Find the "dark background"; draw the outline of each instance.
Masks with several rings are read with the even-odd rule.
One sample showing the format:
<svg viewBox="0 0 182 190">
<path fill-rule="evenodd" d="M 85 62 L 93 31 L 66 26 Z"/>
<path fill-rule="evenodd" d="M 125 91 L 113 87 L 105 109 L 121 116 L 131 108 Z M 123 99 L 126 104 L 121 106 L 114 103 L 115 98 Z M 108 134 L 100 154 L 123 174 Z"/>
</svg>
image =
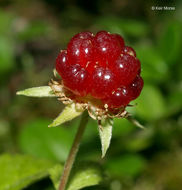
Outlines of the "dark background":
<svg viewBox="0 0 182 190">
<path fill-rule="evenodd" d="M 142 74 L 145 84 L 140 97 L 131 104 L 136 105 L 127 109 L 148 129 L 140 130 L 124 119 L 115 119 L 112 143 L 106 156 L 102 161 L 98 132 L 96 122 L 90 119 L 77 160 L 88 160 L 95 161 L 101 164 L 109 180 L 106 187 L 104 184 L 94 187 L 85 188 L 85 190 L 93 189 L 126 190 L 180 190 L 182 185 L 182 61 L 182 1 L 153 0 L 149 1 L 107 0 L 36 0 L 27 1 L 23 0 L 0 0 L 0 6 L 0 133 L 0 154 L 5 152 L 29 154 L 41 158 L 64 162 L 72 142 L 78 124 L 79 118 L 59 128 L 60 133 L 56 136 L 57 130 L 47 128 L 48 124 L 61 112 L 63 105 L 55 99 L 38 99 L 16 96 L 16 91 L 35 86 L 47 85 L 49 81 L 53 76 L 53 70 L 56 56 L 61 49 L 65 49 L 70 38 L 76 33 L 89 30 L 94 33 L 100 30 L 107 30 L 112 33 L 119 33 L 124 37 L 126 44 L 135 48 L 142 65 Z M 52 183 L 46 178 L 43 182 L 37 182 L 26 190 L 34 189 L 52 190 Z M 164 11 L 151 10 L 151 6 L 176 6 L 174 11 Z"/>
</svg>

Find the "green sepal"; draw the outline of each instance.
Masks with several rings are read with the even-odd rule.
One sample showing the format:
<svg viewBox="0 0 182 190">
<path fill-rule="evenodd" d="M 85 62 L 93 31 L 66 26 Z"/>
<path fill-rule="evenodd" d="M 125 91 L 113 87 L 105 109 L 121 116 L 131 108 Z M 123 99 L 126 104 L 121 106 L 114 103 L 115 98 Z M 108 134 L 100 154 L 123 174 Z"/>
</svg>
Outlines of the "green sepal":
<svg viewBox="0 0 182 190">
<path fill-rule="evenodd" d="M 18 95 L 22 95 L 32 97 L 40 97 L 38 98 L 45 97 L 57 97 L 54 93 L 50 86 L 39 86 L 41 87 L 36 87 L 30 88 L 23 90 L 17 92 L 16 94 Z"/>
<path fill-rule="evenodd" d="M 112 137 L 112 133 L 113 119 L 109 118 L 105 118 L 107 119 L 102 119 L 99 123 L 99 133 L 101 141 L 102 157 L 102 159 L 105 155 L 110 145 L 111 137 Z"/>
<path fill-rule="evenodd" d="M 84 109 L 80 108 L 81 109 L 78 109 L 75 103 L 73 103 L 68 105 L 67 105 L 57 118 L 55 119 L 54 120 L 48 127 L 55 127 L 60 125 L 66 122 L 71 120 L 80 115 L 83 113 Z"/>
</svg>

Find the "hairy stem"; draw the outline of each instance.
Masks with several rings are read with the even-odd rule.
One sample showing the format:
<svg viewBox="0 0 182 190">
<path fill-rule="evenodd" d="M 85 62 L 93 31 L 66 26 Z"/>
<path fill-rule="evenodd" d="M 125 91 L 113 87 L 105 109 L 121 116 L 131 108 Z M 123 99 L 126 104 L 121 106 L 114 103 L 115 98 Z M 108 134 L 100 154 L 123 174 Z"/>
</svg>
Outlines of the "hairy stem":
<svg viewBox="0 0 182 190">
<path fill-rule="evenodd" d="M 81 139 L 83 135 L 86 125 L 88 121 L 88 113 L 86 112 L 85 111 L 82 115 L 82 116 L 79 127 L 78 128 L 75 138 L 70 151 L 67 159 L 65 163 L 63 172 L 62 176 L 60 180 L 59 190 L 65 190 L 70 174 L 72 168 L 78 151 Z"/>
</svg>

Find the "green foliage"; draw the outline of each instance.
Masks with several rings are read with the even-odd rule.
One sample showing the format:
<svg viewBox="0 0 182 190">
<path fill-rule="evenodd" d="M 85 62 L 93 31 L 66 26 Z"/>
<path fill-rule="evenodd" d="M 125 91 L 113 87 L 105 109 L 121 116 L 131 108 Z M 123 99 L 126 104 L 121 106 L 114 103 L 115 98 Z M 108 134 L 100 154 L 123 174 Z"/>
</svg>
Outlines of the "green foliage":
<svg viewBox="0 0 182 190">
<path fill-rule="evenodd" d="M 124 144 L 125 144 L 126 149 L 132 152 L 136 152 L 140 151 L 145 150 L 151 146 L 152 142 L 152 137 L 153 133 L 152 133 L 151 129 L 145 129 L 147 130 L 143 130 L 133 135 L 132 134 L 132 139 L 127 139 Z"/>
<path fill-rule="evenodd" d="M 0 10 L 0 21 L 1 25 L 0 30 L 0 36 L 7 36 L 12 32 L 8 30 L 11 28 L 12 30 L 13 15 L 9 13 L 7 13 L 1 9 Z"/>
<path fill-rule="evenodd" d="M 74 168 L 71 176 L 69 181 L 67 190 L 78 190 L 88 186 L 91 186 L 99 184 L 103 178 L 102 170 L 101 170 L 100 166 L 94 163 L 84 163 L 78 164 L 78 162 L 75 168 Z M 53 182 L 56 189 L 58 189 L 60 180 L 61 172 L 60 172 L 62 168 L 60 165 L 58 165 L 54 167 L 56 168 L 52 168 L 50 171 L 51 178 Z"/>
<path fill-rule="evenodd" d="M 127 154 L 118 157 L 114 159 L 110 159 L 112 160 L 108 162 L 107 166 L 106 166 L 110 173 L 111 173 L 115 176 L 120 177 L 131 177 L 129 178 L 135 177 L 140 173 L 142 172 L 145 167 L 145 161 L 141 156 L 133 154 Z"/>
<path fill-rule="evenodd" d="M 53 163 L 49 161 L 45 160 L 39 160 L 30 156 L 22 155 L 13 155 L 5 154 L 0 156 L 0 167 L 1 171 L 0 180 L 0 190 L 20 190 L 26 187 L 32 183 L 41 179 L 49 175 L 48 171 L 53 165 Z"/>
<path fill-rule="evenodd" d="M 163 57 L 163 58 L 167 63 L 172 65 L 175 64 L 175 63 L 179 57 L 181 53 L 182 42 L 181 35 L 182 31 L 182 27 L 178 21 L 174 21 L 176 22 L 170 22 L 166 25 L 162 36 L 161 35 L 158 44 L 159 42 L 159 48 L 158 48 L 160 52 Z"/>
<path fill-rule="evenodd" d="M 133 131 L 136 127 L 133 126 L 131 122 L 130 123 L 127 119 L 123 119 L 115 118 L 114 120 L 113 135 L 113 136 L 118 137 L 124 136 L 127 135 Z"/>
<path fill-rule="evenodd" d="M 14 45 L 12 41 L 10 39 L 1 37 L 1 34 L 0 36 L 0 64 L 1 62 L 0 67 L 0 74 L 3 75 L 8 72 L 8 71 L 13 69 L 15 65 L 14 64 L 14 52 L 13 45 Z"/>
<path fill-rule="evenodd" d="M 158 88 L 150 85 L 145 85 L 141 94 L 139 98 L 136 100 L 138 105 L 135 107 L 137 115 L 138 115 L 142 118 L 148 120 L 155 120 L 165 116 L 166 112 L 166 107 L 164 99 L 161 93 Z"/>
<path fill-rule="evenodd" d="M 140 60 L 142 64 L 142 76 L 144 77 L 144 81 L 154 82 L 158 83 L 167 79 L 168 75 L 168 67 L 165 61 L 155 48 L 150 46 L 142 45 L 142 46 L 137 48 L 137 55 Z"/>
<path fill-rule="evenodd" d="M 149 26 L 144 22 L 137 20 L 122 19 L 117 17 L 104 17 L 106 16 L 99 18 L 95 24 L 99 31 L 100 28 L 106 30 L 107 30 L 114 33 L 118 33 L 131 36 L 134 37 L 140 37 L 146 35 L 149 31 Z"/>
<path fill-rule="evenodd" d="M 59 164 L 57 165 L 56 165 L 52 168 L 50 169 L 49 174 L 50 172 L 50 177 L 54 185 L 55 189 L 58 189 L 61 176 L 63 169 L 63 167 Z"/>
<path fill-rule="evenodd" d="M 28 41 L 36 39 L 38 37 L 45 36 L 51 32 L 53 32 L 50 29 L 49 24 L 48 26 L 46 22 L 38 21 L 34 21 L 24 28 L 24 30 L 18 33 L 18 38 L 23 41 Z"/>
<path fill-rule="evenodd" d="M 51 129 L 47 127 L 50 122 L 49 120 L 45 119 L 37 119 L 35 120 L 24 124 L 19 137 L 18 139 L 21 150 L 25 153 L 33 155 L 42 158 L 44 158 L 56 160 L 65 161 L 72 143 L 74 133 L 62 126 L 59 128 L 51 128 Z"/>
<path fill-rule="evenodd" d="M 25 155 L 13 155 L 5 154 L 0 156 L 0 166 L 1 170 L 0 183 L 0 190 L 20 190 L 41 179 L 50 176 L 57 190 L 59 184 L 60 178 L 63 168 L 63 166 L 59 164 L 59 165 L 44 159 L 37 159 L 33 157 Z M 98 164 L 92 163 L 83 163 L 77 165 L 74 169 L 68 185 L 68 190 L 78 190 L 82 188 L 87 186 L 91 186 L 99 184 L 103 178 L 102 170 Z"/>
</svg>

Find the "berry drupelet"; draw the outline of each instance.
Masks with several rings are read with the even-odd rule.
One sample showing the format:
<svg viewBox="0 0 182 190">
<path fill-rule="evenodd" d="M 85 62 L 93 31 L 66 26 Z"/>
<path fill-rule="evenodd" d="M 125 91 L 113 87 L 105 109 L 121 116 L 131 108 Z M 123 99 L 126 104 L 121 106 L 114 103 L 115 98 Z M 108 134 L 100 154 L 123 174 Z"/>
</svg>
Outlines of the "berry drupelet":
<svg viewBox="0 0 182 190">
<path fill-rule="evenodd" d="M 136 58 L 136 54 L 134 50 L 130 47 L 126 46 L 123 39 L 120 35 L 116 34 L 111 34 L 105 31 L 99 31 L 95 36 L 90 32 L 82 32 L 76 35 L 72 38 L 68 44 L 67 49 L 60 52 L 56 60 L 56 69 L 62 79 L 63 88 L 71 94 L 70 98 L 75 101 L 85 103 L 91 102 L 100 108 L 105 107 L 109 109 L 117 109 L 125 107 L 129 104 L 129 102 L 137 98 L 139 95 L 143 87 L 143 81 L 140 75 L 141 68 L 140 61 Z"/>
</svg>

